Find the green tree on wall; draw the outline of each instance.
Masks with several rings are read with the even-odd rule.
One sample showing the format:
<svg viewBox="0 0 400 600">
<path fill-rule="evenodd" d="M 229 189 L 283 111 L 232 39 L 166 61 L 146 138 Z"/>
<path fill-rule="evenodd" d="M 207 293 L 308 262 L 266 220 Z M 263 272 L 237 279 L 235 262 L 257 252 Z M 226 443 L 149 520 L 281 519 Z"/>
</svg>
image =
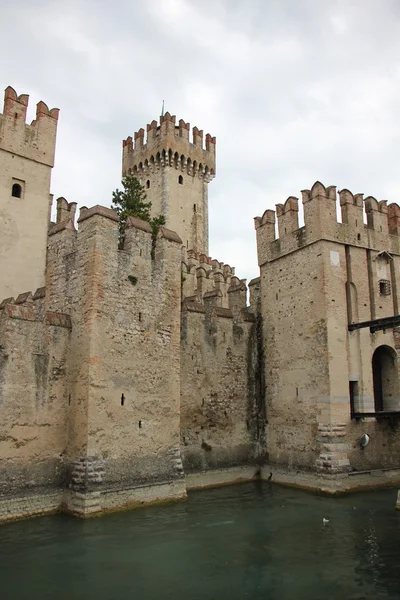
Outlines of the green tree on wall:
<svg viewBox="0 0 400 600">
<path fill-rule="evenodd" d="M 165 224 L 165 217 L 161 215 L 151 218 L 151 212 L 152 202 L 146 202 L 146 195 L 145 188 L 135 176 L 128 174 L 121 179 L 123 190 L 116 189 L 112 194 L 112 206 L 120 217 L 119 230 L 119 248 L 122 249 L 124 244 L 126 224 L 129 216 L 135 217 L 145 221 L 151 225 L 153 238 L 152 251 L 152 258 L 154 258 L 156 240 L 158 232 L 161 226 Z"/>
</svg>

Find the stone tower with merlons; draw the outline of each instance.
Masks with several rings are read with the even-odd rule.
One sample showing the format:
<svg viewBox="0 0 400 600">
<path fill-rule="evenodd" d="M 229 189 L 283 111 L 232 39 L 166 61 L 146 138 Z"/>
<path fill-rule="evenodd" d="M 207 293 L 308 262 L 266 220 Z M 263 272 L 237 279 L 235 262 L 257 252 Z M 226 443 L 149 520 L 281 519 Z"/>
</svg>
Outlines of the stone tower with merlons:
<svg viewBox="0 0 400 600">
<path fill-rule="evenodd" d="M 43 286 L 45 282 L 46 248 L 51 206 L 50 185 L 51 170 L 54 164 L 56 135 L 59 110 L 55 108 L 49 110 L 46 104 L 42 101 L 37 104 L 35 120 L 29 125 L 26 121 L 29 96 L 25 94 L 18 95 L 10 85 L 5 91 L 4 110 L 0 117 L 0 271 L 0 298 L 4 298 L 18 295 L 23 287 L 23 291 L 27 289 L 34 290 Z"/>
<path fill-rule="evenodd" d="M 146 190 L 147 198 L 152 204 L 153 217 L 160 214 L 165 215 L 167 227 L 178 233 L 185 247 L 208 256 L 208 184 L 215 175 L 216 138 L 209 134 L 205 135 L 205 148 L 203 142 L 203 131 L 194 126 L 190 140 L 190 124 L 181 119 L 176 126 L 176 117 L 167 113 L 160 117 L 159 125 L 154 119 L 147 127 L 147 138 L 143 128 L 134 134 L 134 138 L 130 137 L 123 141 L 123 175 L 130 174 L 137 176 Z"/>
</svg>

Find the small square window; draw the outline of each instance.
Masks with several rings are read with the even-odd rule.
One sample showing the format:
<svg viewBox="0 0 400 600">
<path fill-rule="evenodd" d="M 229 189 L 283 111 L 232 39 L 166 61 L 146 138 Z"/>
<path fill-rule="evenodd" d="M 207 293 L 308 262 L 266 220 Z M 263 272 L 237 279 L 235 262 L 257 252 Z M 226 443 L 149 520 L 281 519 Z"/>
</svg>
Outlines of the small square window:
<svg viewBox="0 0 400 600">
<path fill-rule="evenodd" d="M 388 280 L 381 279 L 379 282 L 379 291 L 381 296 L 387 296 L 391 294 L 391 288 L 390 281 Z"/>
</svg>

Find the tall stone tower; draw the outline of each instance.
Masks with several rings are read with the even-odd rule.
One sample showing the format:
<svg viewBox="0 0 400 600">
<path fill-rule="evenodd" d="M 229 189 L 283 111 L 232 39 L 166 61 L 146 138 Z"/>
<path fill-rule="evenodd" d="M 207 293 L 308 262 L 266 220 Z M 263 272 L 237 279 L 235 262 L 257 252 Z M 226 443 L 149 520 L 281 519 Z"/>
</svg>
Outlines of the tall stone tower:
<svg viewBox="0 0 400 600">
<path fill-rule="evenodd" d="M 160 117 L 160 125 L 155 120 L 147 126 L 147 140 L 143 128 L 134 134 L 134 140 L 130 137 L 123 141 L 123 174 L 131 173 L 137 176 L 146 189 L 147 199 L 152 202 L 152 211 L 154 215 L 163 214 L 166 218 L 166 224 L 169 229 L 177 232 L 186 248 L 208 255 L 208 184 L 215 175 L 215 162 L 216 138 L 207 133 L 205 140 L 205 149 L 203 145 L 203 131 L 194 126 L 192 133 L 192 141 L 189 140 L 190 124 L 182 120 L 176 125 L 176 117 L 167 113 Z"/>
<path fill-rule="evenodd" d="M 400 207 L 396 204 L 390 204 L 342 189 L 339 194 L 343 222 L 336 222 L 337 188 L 316 182 L 311 189 L 302 191 L 305 225 L 299 229 L 297 198 L 292 197 L 255 219 L 259 262 L 261 273 L 261 297 L 264 333 L 268 451 L 271 463 L 292 467 L 302 467 L 333 475 L 353 468 L 360 470 L 398 466 L 399 440 L 390 428 L 390 419 L 400 419 L 399 303 L 400 275 Z M 372 438 L 367 448 L 360 446 L 360 439 L 366 433 Z M 275 216 L 278 222 L 279 238 L 275 234 Z M 367 216 L 367 224 L 363 219 L 363 205 Z"/>
<path fill-rule="evenodd" d="M 0 290 L 0 298 L 11 297 L 23 291 L 34 290 L 44 285 L 47 235 L 51 209 L 50 180 L 54 159 L 57 123 L 59 110 L 55 108 L 50 110 L 44 102 L 37 103 L 36 119 L 29 125 L 25 122 L 29 96 L 25 94 L 18 96 L 13 88 L 9 87 L 5 90 L 4 110 L 0 117 Z"/>
</svg>

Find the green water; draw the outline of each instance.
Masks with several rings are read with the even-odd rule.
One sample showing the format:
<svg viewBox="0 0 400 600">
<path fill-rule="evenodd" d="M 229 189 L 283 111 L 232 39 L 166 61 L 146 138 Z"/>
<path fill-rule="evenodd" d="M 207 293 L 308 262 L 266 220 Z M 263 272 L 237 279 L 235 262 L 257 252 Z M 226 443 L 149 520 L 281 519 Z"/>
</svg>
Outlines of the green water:
<svg viewBox="0 0 400 600">
<path fill-rule="evenodd" d="M 173 600 L 232 600 L 236 599 L 273 600 L 322 600 L 400 599 L 400 511 L 395 511 L 396 490 L 387 490 L 332 499 L 267 484 L 251 483 L 190 493 L 189 501 L 110 515 L 99 519 L 82 521 L 63 516 L 48 517 L 4 525 L 0 529 L 0 600 L 7 600 Z M 323 526 L 322 518 L 329 518 L 329 523 Z"/>
</svg>

